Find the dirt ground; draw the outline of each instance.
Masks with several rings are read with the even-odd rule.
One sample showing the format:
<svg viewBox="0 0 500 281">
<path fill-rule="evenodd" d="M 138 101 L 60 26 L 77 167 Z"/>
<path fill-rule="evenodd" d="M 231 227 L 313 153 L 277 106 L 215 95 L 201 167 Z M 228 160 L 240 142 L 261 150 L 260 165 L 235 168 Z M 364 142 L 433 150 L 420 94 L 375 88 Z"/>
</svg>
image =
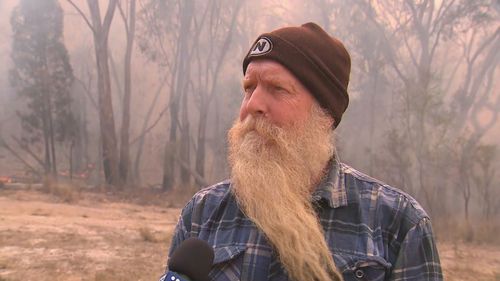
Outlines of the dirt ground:
<svg viewBox="0 0 500 281">
<path fill-rule="evenodd" d="M 173 204 L 146 204 L 101 193 L 81 192 L 71 198 L 52 195 L 35 189 L 17 188 L 0 188 L 0 281 L 9 280 L 92 280 L 100 281 L 109 280 L 157 280 L 163 271 L 166 260 L 166 253 L 173 229 L 180 209 L 166 207 Z M 457 242 L 439 242 L 439 248 L 446 279 L 452 281 L 500 280 L 500 246 L 468 244 Z"/>
</svg>

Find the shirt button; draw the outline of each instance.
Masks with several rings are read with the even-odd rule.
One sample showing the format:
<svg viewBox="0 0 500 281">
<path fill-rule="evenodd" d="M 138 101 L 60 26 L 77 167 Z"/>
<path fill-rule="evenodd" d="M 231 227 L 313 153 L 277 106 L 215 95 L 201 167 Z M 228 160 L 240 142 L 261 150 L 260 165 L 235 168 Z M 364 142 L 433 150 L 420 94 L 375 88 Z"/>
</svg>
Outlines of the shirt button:
<svg viewBox="0 0 500 281">
<path fill-rule="evenodd" d="M 365 275 L 363 270 L 361 269 L 357 269 L 355 272 L 355 277 L 359 279 L 363 278 L 364 276 Z"/>
</svg>

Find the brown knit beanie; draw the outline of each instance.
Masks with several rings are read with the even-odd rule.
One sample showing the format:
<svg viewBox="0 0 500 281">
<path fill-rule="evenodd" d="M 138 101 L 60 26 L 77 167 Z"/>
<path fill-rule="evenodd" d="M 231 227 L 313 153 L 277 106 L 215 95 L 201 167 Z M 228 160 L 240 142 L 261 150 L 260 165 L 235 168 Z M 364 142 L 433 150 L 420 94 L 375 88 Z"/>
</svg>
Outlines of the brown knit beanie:
<svg viewBox="0 0 500 281">
<path fill-rule="evenodd" d="M 254 43 L 243 61 L 243 71 L 245 75 L 248 64 L 253 60 L 260 59 L 270 59 L 279 62 L 294 74 L 313 95 L 321 106 L 327 110 L 335 120 L 334 126 L 337 127 L 348 105 L 349 99 L 347 91 L 351 64 L 349 54 L 341 42 L 337 39 L 328 35 L 321 27 L 314 23 L 306 23 L 299 27 L 287 27 L 279 29 L 260 35 Z"/>
</svg>

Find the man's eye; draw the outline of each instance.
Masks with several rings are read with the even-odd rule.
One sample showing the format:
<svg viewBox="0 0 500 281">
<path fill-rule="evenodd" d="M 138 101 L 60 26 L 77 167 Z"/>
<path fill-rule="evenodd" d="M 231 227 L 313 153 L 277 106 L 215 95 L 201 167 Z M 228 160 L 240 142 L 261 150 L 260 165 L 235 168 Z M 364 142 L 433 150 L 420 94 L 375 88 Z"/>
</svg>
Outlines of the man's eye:
<svg viewBox="0 0 500 281">
<path fill-rule="evenodd" d="M 254 91 L 255 87 L 251 86 L 245 86 L 244 88 L 244 92 L 246 95 L 250 94 Z"/>
<path fill-rule="evenodd" d="M 286 89 L 280 86 L 275 85 L 274 87 L 273 85 L 273 90 L 277 92 L 288 92 Z"/>
</svg>

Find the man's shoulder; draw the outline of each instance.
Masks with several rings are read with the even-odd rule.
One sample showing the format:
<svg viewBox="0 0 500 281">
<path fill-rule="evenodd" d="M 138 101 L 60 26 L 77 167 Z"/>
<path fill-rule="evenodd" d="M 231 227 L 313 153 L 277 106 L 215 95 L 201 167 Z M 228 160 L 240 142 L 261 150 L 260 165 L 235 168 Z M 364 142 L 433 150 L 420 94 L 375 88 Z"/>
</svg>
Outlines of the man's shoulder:
<svg viewBox="0 0 500 281">
<path fill-rule="evenodd" d="M 230 180 L 225 180 L 210 186 L 203 188 L 194 194 L 190 202 L 193 206 L 206 205 L 218 205 L 230 195 L 230 187 L 231 183 Z"/>
<path fill-rule="evenodd" d="M 231 191 L 231 182 L 227 180 L 202 189 L 193 195 L 192 199 L 188 202 L 181 212 L 181 216 L 186 229 L 193 235 L 199 235 L 202 231 L 215 230 L 219 224 L 228 221 L 230 221 L 239 216 L 241 216 L 238 205 Z"/>
<path fill-rule="evenodd" d="M 375 207 L 381 210 L 386 210 L 398 215 L 402 215 L 415 224 L 423 218 L 429 218 L 429 216 L 417 200 L 404 191 L 385 183 L 353 168 L 345 163 L 341 163 L 340 168 L 341 172 L 344 176 L 344 180 L 348 196 L 349 203 L 358 203 L 361 205 L 368 205 L 372 208 Z"/>
</svg>

